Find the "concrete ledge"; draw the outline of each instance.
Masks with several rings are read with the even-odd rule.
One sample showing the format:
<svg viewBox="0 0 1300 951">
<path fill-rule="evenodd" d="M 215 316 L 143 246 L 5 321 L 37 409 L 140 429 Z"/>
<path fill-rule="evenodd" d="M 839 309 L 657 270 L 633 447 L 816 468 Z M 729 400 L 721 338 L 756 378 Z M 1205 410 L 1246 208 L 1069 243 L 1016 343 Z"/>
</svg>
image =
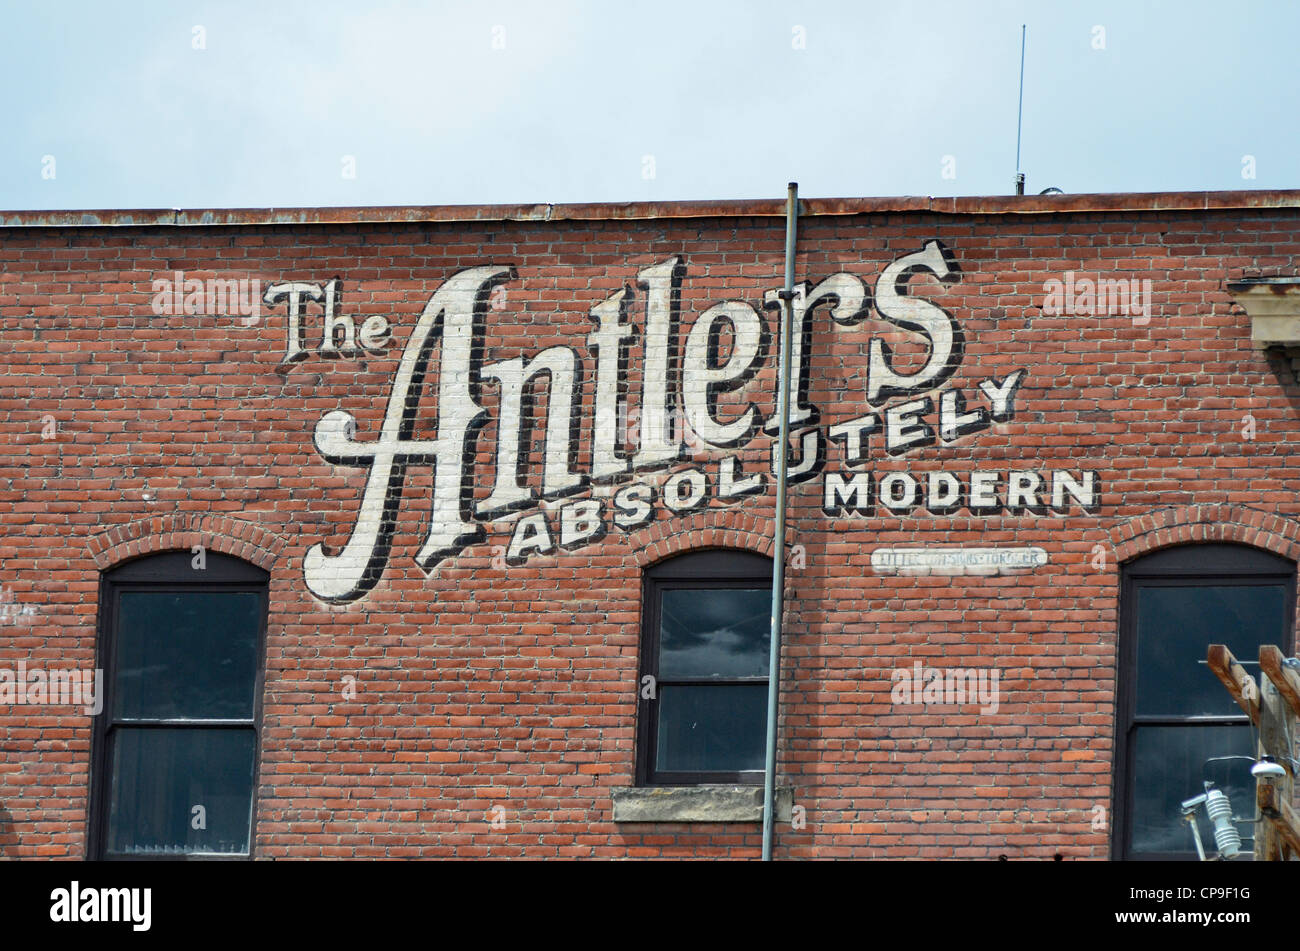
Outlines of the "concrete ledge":
<svg viewBox="0 0 1300 951">
<path fill-rule="evenodd" d="M 614 822 L 761 822 L 763 813 L 763 787 L 748 785 L 703 785 L 678 787 L 621 787 L 612 789 L 613 816 Z M 791 821 L 793 794 L 792 787 L 776 787 L 776 820 L 784 822 Z"/>
<path fill-rule="evenodd" d="M 1292 277 L 1248 278 L 1227 282 L 1227 289 L 1236 302 L 1246 310 L 1251 320 L 1252 344 L 1257 350 L 1272 347 L 1293 348 L 1300 347 L 1300 278 Z"/>
<path fill-rule="evenodd" d="M 454 222 L 628 220 L 686 218 L 785 217 L 786 211 L 784 198 L 763 199 L 644 202 L 564 203 L 543 202 L 519 205 L 389 206 L 236 209 L 0 210 L 0 228 L 47 228 L 269 225 Z M 804 217 L 917 212 L 958 215 L 1105 213 L 1294 209 L 1300 206 L 1300 190 L 1246 190 L 1228 191 L 967 196 L 945 197 L 916 196 L 800 199 L 800 214 Z"/>
</svg>

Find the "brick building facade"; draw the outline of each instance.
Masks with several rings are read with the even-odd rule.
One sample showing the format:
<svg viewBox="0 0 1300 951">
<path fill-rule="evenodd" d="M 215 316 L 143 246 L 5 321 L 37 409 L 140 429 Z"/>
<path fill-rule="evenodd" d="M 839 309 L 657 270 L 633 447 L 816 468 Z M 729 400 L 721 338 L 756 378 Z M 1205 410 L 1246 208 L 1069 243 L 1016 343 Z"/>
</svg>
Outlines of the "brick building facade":
<svg viewBox="0 0 1300 951">
<path fill-rule="evenodd" d="M 0 548 L 0 855 L 64 857 L 218 852 L 259 857 L 754 856 L 759 849 L 753 746 L 764 569 L 772 558 L 776 371 L 784 222 L 780 203 L 2 215 Z M 794 397 L 778 763 L 777 857 L 1118 857 L 1190 850 L 1170 802 L 1196 794 L 1201 776 L 1235 790 L 1241 777 L 1202 759 L 1254 750 L 1230 700 L 1204 666 L 1203 618 L 1244 658 L 1255 640 L 1291 650 L 1300 537 L 1299 391 L 1287 348 L 1252 341 L 1251 294 L 1285 302 L 1300 267 L 1300 192 L 803 201 L 798 235 Z M 56 672 L 99 669 L 98 712 L 65 692 Z"/>
</svg>

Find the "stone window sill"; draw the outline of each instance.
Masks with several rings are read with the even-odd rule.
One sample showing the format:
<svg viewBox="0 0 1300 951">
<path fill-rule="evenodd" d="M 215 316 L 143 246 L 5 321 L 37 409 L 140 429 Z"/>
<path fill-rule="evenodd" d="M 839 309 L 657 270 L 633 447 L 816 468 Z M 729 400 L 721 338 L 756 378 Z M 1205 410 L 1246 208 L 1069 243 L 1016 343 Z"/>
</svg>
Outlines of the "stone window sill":
<svg viewBox="0 0 1300 951">
<path fill-rule="evenodd" d="M 613 818 L 616 823 L 672 822 L 677 823 L 697 822 L 702 823 L 734 822 L 755 823 L 763 821 L 763 786 L 747 785 L 702 785 L 663 787 L 620 787 L 612 790 Z M 792 786 L 777 786 L 776 792 L 776 821 L 790 822 L 792 813 Z"/>
</svg>

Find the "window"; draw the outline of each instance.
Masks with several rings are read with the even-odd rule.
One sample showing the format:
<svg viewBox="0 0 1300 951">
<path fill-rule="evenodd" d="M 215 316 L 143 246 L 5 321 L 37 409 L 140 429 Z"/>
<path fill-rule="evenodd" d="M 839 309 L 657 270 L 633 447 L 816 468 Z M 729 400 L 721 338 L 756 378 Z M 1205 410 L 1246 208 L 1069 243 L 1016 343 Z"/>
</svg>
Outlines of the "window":
<svg viewBox="0 0 1300 951">
<path fill-rule="evenodd" d="M 233 557 L 207 551 L 201 560 L 187 552 L 170 552 L 130 562 L 103 575 L 100 598 L 100 667 L 104 670 L 105 700 L 96 728 L 90 833 L 91 855 L 97 858 L 250 858 L 259 730 L 268 573 Z"/>
<path fill-rule="evenodd" d="M 1257 661 L 1260 644 L 1271 643 L 1290 653 L 1296 565 L 1270 553 L 1238 545 L 1205 544 L 1181 546 L 1155 552 L 1126 565 L 1122 572 L 1116 766 L 1112 855 L 1128 859 L 1196 859 L 1191 833 L 1181 816 L 1180 803 L 1202 792 L 1206 780 L 1227 794 L 1237 817 L 1254 812 L 1254 781 L 1244 760 L 1206 762 L 1213 757 L 1255 754 L 1255 733 L 1248 719 L 1204 662 L 1209 643 L 1225 643 L 1240 662 Z M 1212 849 L 1213 831 L 1202 808 L 1197 814 L 1203 841 Z M 1251 827 L 1240 824 L 1244 850 L 1250 849 Z M 1258 679 L 1258 667 L 1246 666 Z"/>
<path fill-rule="evenodd" d="M 680 555 L 648 570 L 644 587 L 637 776 L 640 785 L 683 785 L 707 783 L 761 783 L 765 757 L 766 721 L 769 666 L 772 562 L 767 558 L 746 552 L 711 550 Z"/>
</svg>

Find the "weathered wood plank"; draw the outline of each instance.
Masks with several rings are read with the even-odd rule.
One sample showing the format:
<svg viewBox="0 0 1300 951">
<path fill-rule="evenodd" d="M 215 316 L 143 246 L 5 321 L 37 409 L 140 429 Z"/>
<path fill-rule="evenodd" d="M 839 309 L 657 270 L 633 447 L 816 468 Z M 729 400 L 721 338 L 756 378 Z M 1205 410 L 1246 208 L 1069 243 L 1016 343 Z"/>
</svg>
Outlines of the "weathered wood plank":
<svg viewBox="0 0 1300 951">
<path fill-rule="evenodd" d="M 1283 666 L 1284 655 L 1276 645 L 1263 645 L 1260 649 L 1260 663 L 1261 669 L 1275 685 L 1295 716 L 1300 717 L 1300 678 L 1295 671 Z"/>
<path fill-rule="evenodd" d="M 1257 802 L 1263 787 L 1268 787 L 1276 804 L 1290 805 L 1294 789 L 1293 765 L 1291 759 L 1293 750 L 1294 718 L 1286 700 L 1271 677 L 1262 677 L 1260 683 L 1259 745 L 1257 755 L 1270 755 L 1285 766 L 1286 776 L 1275 779 L 1257 779 Z M 1257 824 L 1255 856 L 1257 860 L 1272 861 L 1285 861 L 1296 851 L 1277 823 Z M 1261 665 L 1278 648 L 1263 644 L 1260 648 Z M 1279 805 L 1275 805 L 1275 815 L 1284 815 Z"/>
<path fill-rule="evenodd" d="M 1257 784 L 1257 800 L 1261 815 L 1267 819 L 1275 831 L 1276 835 L 1288 845 L 1293 855 L 1300 855 L 1300 817 L 1277 787 L 1272 782 L 1262 781 Z"/>
<path fill-rule="evenodd" d="M 1250 717 L 1253 723 L 1258 725 L 1260 712 L 1259 701 L 1259 689 L 1254 679 L 1236 660 L 1225 644 L 1211 644 L 1208 649 L 1207 660 L 1209 667 L 1229 691 L 1235 701 Z"/>
</svg>

